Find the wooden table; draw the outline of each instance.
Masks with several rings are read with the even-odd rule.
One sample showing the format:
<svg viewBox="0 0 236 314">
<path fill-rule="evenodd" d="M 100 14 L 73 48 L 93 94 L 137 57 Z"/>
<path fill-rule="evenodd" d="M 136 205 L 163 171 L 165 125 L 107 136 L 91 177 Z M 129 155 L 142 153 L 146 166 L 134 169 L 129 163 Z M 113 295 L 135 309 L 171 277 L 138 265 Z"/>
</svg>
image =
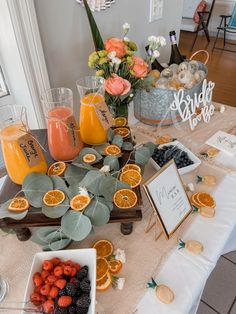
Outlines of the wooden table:
<svg viewBox="0 0 236 314">
<path fill-rule="evenodd" d="M 21 241 L 27 241 L 31 236 L 30 227 L 38 227 L 53 226 L 57 226 L 61 224 L 61 218 L 54 219 L 46 217 L 39 208 L 35 208 L 31 206 L 26 217 L 21 220 L 15 220 L 10 218 L 6 218 L 0 219 L 0 228 L 9 228 L 14 230 L 18 239 Z M 124 210 L 114 207 L 110 214 L 110 219 L 109 223 L 121 223 L 120 230 L 125 235 L 132 233 L 133 227 L 133 222 L 142 220 L 142 213 L 141 209 L 142 205 L 142 199 L 140 189 L 139 187 L 134 190 L 136 191 L 138 198 L 138 202 L 135 208 Z M 22 188 L 18 184 L 13 183 L 9 177 L 7 177 L 0 193 L 0 203 L 3 203 L 15 196 L 18 191 Z M 47 141 L 47 134 L 46 130 L 35 130 L 31 132 L 36 136 L 36 137 L 44 148 L 49 152 Z M 121 167 L 125 164 L 129 156 L 129 152 L 124 152 L 123 156 L 120 162 Z M 54 161 L 48 153 L 45 154 L 48 164 L 48 165 L 54 162 Z M 98 165 L 98 167 L 102 165 Z"/>
</svg>

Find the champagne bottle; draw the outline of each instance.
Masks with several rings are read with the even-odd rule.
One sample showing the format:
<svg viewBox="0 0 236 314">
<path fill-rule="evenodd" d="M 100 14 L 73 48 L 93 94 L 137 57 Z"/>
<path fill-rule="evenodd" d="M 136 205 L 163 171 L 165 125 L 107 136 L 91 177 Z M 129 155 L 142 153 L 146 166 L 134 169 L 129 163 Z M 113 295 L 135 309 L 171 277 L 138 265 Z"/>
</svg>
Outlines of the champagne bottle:
<svg viewBox="0 0 236 314">
<path fill-rule="evenodd" d="M 164 68 L 157 60 L 156 58 L 152 63 L 151 66 L 152 70 L 157 70 L 161 73 Z M 145 48 L 148 55 L 150 55 L 149 50 L 149 46 L 146 46 Z"/>
<path fill-rule="evenodd" d="M 174 63 L 177 64 L 179 64 L 184 61 L 184 59 L 180 52 L 178 48 L 176 39 L 176 35 L 175 31 L 171 31 L 169 34 L 171 43 L 171 54 L 170 59 L 168 64 L 170 65 Z"/>
</svg>

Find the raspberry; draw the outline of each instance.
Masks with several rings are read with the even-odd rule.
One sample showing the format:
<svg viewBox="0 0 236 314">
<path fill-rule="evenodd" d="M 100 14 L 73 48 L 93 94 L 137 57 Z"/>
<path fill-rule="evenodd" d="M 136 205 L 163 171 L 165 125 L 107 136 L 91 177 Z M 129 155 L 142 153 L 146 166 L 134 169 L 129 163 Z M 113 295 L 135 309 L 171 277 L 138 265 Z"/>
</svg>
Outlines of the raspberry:
<svg viewBox="0 0 236 314">
<path fill-rule="evenodd" d="M 44 270 L 41 272 L 41 276 L 43 279 L 44 281 L 50 274 L 51 273 L 47 270 Z"/>
<path fill-rule="evenodd" d="M 33 274 L 33 281 L 34 279 L 34 278 L 39 277 L 41 277 L 41 274 L 38 272 L 37 272 Z"/>
<path fill-rule="evenodd" d="M 40 289 L 41 289 L 43 285 L 39 285 L 41 286 L 36 286 L 34 290 L 34 292 L 39 293 L 40 293 Z"/>
<path fill-rule="evenodd" d="M 69 296 L 61 296 L 58 301 L 59 308 L 60 307 L 65 308 L 69 306 L 69 304 L 70 306 L 72 302 L 72 298 Z"/>
<path fill-rule="evenodd" d="M 48 300 L 44 302 L 43 305 L 43 309 L 45 313 L 52 313 L 54 309 L 54 302 L 52 300 Z"/>
<path fill-rule="evenodd" d="M 65 267 L 66 266 L 70 266 L 73 267 L 74 266 L 74 262 L 70 260 L 68 260 L 64 262 Z"/>
<path fill-rule="evenodd" d="M 77 272 L 79 272 L 81 268 L 80 264 L 79 263 L 75 263 L 74 266 L 76 268 Z"/>
<path fill-rule="evenodd" d="M 59 278 L 54 275 L 49 275 L 47 278 L 47 279 L 49 283 L 53 283 L 57 281 L 56 280 Z"/>
<path fill-rule="evenodd" d="M 62 289 L 66 286 L 66 280 L 64 279 L 59 279 L 55 281 L 54 285 L 59 288 Z"/>
<path fill-rule="evenodd" d="M 62 274 L 63 276 L 63 267 L 61 266 L 56 266 L 54 270 L 54 274 L 55 276 L 60 277 Z"/>
<path fill-rule="evenodd" d="M 70 276 L 71 272 L 71 266 L 64 266 L 64 275 L 69 276 Z"/>
<path fill-rule="evenodd" d="M 72 267 L 71 270 L 70 276 L 73 277 L 76 275 L 77 271 L 75 267 Z"/>
<path fill-rule="evenodd" d="M 41 297 L 39 293 L 33 292 L 35 293 L 32 293 L 30 298 L 32 303 L 37 306 L 41 304 Z"/>
<path fill-rule="evenodd" d="M 61 261 L 58 257 L 54 257 L 56 258 L 51 259 L 51 261 L 55 267 L 56 266 L 58 265 L 62 262 Z"/>
<path fill-rule="evenodd" d="M 72 296 L 72 297 L 75 296 L 77 291 L 76 288 L 73 283 L 67 283 L 65 288 L 67 292 L 67 295 Z"/>
<path fill-rule="evenodd" d="M 59 291 L 58 287 L 53 286 L 50 291 L 49 296 L 53 297 L 51 298 L 56 298 L 58 295 Z"/>
<path fill-rule="evenodd" d="M 40 293 L 43 295 L 44 295 L 48 296 L 50 292 L 51 287 L 49 287 L 51 286 L 47 284 L 41 287 L 43 288 L 40 289 Z"/>
<path fill-rule="evenodd" d="M 43 267 L 42 265 L 43 269 L 44 270 L 52 270 L 53 268 L 53 263 L 49 260 L 45 260 L 43 263 Z"/>
<path fill-rule="evenodd" d="M 42 277 L 36 276 L 33 280 L 36 287 L 38 287 L 42 285 L 43 284 L 43 280 Z"/>
<path fill-rule="evenodd" d="M 91 300 L 88 294 L 84 294 L 80 297 L 79 298 L 77 302 L 77 306 L 81 308 L 88 308 L 90 304 Z"/>
<path fill-rule="evenodd" d="M 91 289 L 90 282 L 87 278 L 84 278 L 80 283 L 80 289 L 85 293 L 89 293 Z"/>
<path fill-rule="evenodd" d="M 88 266 L 84 265 L 86 266 L 81 267 L 80 271 L 79 272 L 78 271 L 76 275 L 77 279 L 81 280 L 86 277 L 87 277 L 88 273 Z"/>
</svg>

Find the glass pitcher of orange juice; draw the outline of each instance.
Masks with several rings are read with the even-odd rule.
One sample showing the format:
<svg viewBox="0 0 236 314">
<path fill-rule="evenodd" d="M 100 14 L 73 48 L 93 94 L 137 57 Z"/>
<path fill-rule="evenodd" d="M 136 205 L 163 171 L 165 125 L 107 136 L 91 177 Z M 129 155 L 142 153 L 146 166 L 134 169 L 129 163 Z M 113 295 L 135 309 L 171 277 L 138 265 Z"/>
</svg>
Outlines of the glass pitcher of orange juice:
<svg viewBox="0 0 236 314">
<path fill-rule="evenodd" d="M 76 82 L 80 97 L 80 129 L 82 141 L 87 144 L 92 145 L 96 145 L 104 143 L 107 141 L 107 133 L 108 129 L 102 122 L 101 118 L 98 113 L 97 108 L 103 106 L 107 107 L 105 103 L 104 94 L 104 79 L 100 77 L 93 76 L 90 76 L 79 79 Z M 100 113 L 102 112 L 100 109 Z"/>
<path fill-rule="evenodd" d="M 67 88 L 54 88 L 46 91 L 42 94 L 41 99 L 44 106 L 45 111 L 48 122 L 48 127 L 47 131 L 48 139 L 48 144 L 50 153 L 53 158 L 58 161 L 70 161 L 74 159 L 79 153 L 83 145 L 80 138 L 79 127 L 75 119 L 73 112 L 73 94 L 71 90 Z"/>
<path fill-rule="evenodd" d="M 7 172 L 12 181 L 17 184 L 22 184 L 27 175 L 32 172 L 37 172 L 46 173 L 47 169 L 47 164 L 43 153 L 39 144 L 30 132 L 28 128 L 26 109 L 25 107 L 17 105 L 8 105 L 0 107 L 0 135 L 2 151 Z"/>
</svg>

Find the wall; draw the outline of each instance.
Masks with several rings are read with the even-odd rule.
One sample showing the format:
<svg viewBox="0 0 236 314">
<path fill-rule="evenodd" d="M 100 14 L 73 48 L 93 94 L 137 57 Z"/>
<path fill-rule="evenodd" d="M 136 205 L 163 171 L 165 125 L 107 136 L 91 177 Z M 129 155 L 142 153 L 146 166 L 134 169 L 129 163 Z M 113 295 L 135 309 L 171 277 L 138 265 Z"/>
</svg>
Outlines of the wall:
<svg viewBox="0 0 236 314">
<path fill-rule="evenodd" d="M 92 52 L 94 48 L 87 18 L 84 8 L 77 4 L 75 0 L 34 0 L 47 66 L 52 87 L 66 86 L 73 90 L 77 101 L 77 92 L 75 86 L 75 82 L 78 77 L 93 73 L 87 66 L 88 55 Z M 164 13 L 162 19 L 151 23 L 148 22 L 149 18 L 149 1 L 145 0 L 116 0 L 116 3 L 111 6 L 111 8 L 99 13 L 94 13 L 95 18 L 100 30 L 103 38 L 122 35 L 122 24 L 126 22 L 130 23 L 131 29 L 128 37 L 137 42 L 143 54 L 148 35 L 164 35 L 168 40 L 168 34 L 170 30 L 175 29 L 179 35 L 179 29 L 182 13 L 182 6 L 183 0 L 164 0 Z M 161 50 L 161 61 L 168 61 L 170 53 L 170 49 L 169 45 Z"/>
</svg>

